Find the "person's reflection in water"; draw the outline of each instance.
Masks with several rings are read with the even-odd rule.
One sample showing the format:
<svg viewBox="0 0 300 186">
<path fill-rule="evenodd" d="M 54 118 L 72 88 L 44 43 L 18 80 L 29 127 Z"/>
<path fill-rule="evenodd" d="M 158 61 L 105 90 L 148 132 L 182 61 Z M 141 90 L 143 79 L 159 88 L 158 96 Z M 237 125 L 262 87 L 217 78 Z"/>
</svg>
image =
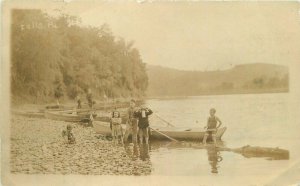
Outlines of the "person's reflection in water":
<svg viewBox="0 0 300 186">
<path fill-rule="evenodd" d="M 222 161 L 223 159 L 220 155 L 220 150 L 219 152 L 215 146 L 209 146 L 205 149 L 207 149 L 208 160 L 210 165 L 211 165 L 211 173 L 216 173 L 217 175 L 218 171 L 218 167 L 219 169 L 218 163 Z"/>
<path fill-rule="evenodd" d="M 126 152 L 128 156 L 132 158 L 134 160 L 136 160 L 139 156 L 139 152 L 138 145 L 136 144 L 131 143 L 129 144 L 125 143 L 124 146 Z"/>
<path fill-rule="evenodd" d="M 149 144 L 140 144 L 140 159 L 144 161 L 150 158 L 149 153 Z"/>
<path fill-rule="evenodd" d="M 139 151 L 138 146 L 139 145 L 135 144 L 133 146 L 133 155 L 134 159 L 137 159 L 139 156 Z"/>
<path fill-rule="evenodd" d="M 126 152 L 129 157 L 133 160 L 137 160 L 139 158 L 144 161 L 150 159 L 149 150 L 149 144 L 142 144 L 138 145 L 134 144 L 126 144 L 125 142 L 124 147 Z"/>
</svg>

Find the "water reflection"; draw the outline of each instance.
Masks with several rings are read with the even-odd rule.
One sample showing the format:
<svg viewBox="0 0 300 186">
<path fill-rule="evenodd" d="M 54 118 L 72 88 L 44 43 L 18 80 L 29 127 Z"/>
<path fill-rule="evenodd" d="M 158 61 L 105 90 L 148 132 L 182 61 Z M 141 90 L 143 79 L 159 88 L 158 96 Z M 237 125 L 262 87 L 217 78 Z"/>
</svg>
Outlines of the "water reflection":
<svg viewBox="0 0 300 186">
<path fill-rule="evenodd" d="M 147 144 L 143 144 L 141 145 L 140 146 L 140 159 L 144 161 L 148 159 L 150 159 L 149 150 L 149 145 Z"/>
<path fill-rule="evenodd" d="M 139 158 L 144 161 L 150 159 L 149 151 L 150 147 L 150 145 L 146 144 L 135 144 L 129 143 L 131 144 L 125 144 L 124 147 L 127 154 L 128 155 L 133 159 L 131 160 L 137 160 Z"/>
<path fill-rule="evenodd" d="M 200 172 L 204 169 L 210 174 L 220 174 L 220 166 L 225 166 L 226 171 L 226 165 L 222 165 L 223 160 L 224 156 L 221 154 L 226 154 L 220 151 L 229 152 L 235 154 L 239 154 L 247 158 L 257 157 L 266 158 L 274 160 L 289 160 L 289 151 L 277 148 L 255 147 L 247 146 L 239 148 L 230 148 L 226 147 L 225 142 L 219 141 L 216 145 L 208 143 L 206 146 L 201 143 L 193 142 L 182 142 L 178 143 L 172 142 L 152 141 L 149 145 L 145 144 L 129 144 L 125 145 L 125 149 L 128 155 L 134 160 L 151 161 L 153 168 L 155 174 L 157 168 L 157 172 L 167 172 L 166 166 L 170 165 L 174 166 L 172 170 L 175 174 L 180 174 L 185 171 L 189 174 L 196 169 Z M 201 168 L 196 166 L 194 161 L 196 157 L 198 163 L 203 165 L 203 160 L 207 162 L 205 168 L 201 165 Z"/>
<path fill-rule="evenodd" d="M 218 173 L 219 164 L 218 166 L 218 164 L 224 159 L 221 156 L 221 154 L 219 150 L 214 146 L 207 146 L 206 151 L 207 149 L 208 161 L 211 167 L 211 173 Z"/>
<path fill-rule="evenodd" d="M 155 142 L 151 142 L 149 146 L 150 150 L 150 155 L 149 153 L 149 149 L 145 147 L 145 154 L 140 154 L 140 159 L 147 158 L 151 158 L 149 157 L 152 153 L 152 155 L 158 154 L 165 155 L 162 153 L 174 153 L 174 157 L 176 157 L 176 153 L 182 154 L 179 152 L 187 152 L 187 157 L 189 156 L 190 152 L 187 151 L 189 151 L 193 152 L 194 149 L 196 153 L 198 152 L 193 155 L 198 156 L 197 153 L 200 152 L 205 153 L 207 157 L 207 159 L 209 166 L 210 167 L 209 172 L 215 174 L 219 173 L 220 163 L 222 162 L 223 158 L 220 150 L 225 148 L 225 143 L 222 141 L 218 141 L 216 145 L 208 143 L 207 145 L 203 145 L 202 143 L 186 142 L 182 142 L 178 143 L 174 142 L 159 142 L 153 141 Z M 159 149 L 167 149 L 167 151 L 162 151 Z M 155 161 L 155 158 L 154 160 L 151 161 Z"/>
</svg>

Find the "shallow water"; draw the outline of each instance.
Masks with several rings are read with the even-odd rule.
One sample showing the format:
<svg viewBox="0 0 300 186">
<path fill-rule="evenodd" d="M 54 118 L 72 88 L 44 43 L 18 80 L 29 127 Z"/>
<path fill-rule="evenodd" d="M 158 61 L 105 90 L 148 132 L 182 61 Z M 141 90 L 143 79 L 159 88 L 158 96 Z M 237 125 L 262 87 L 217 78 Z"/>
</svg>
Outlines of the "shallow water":
<svg viewBox="0 0 300 186">
<path fill-rule="evenodd" d="M 224 126 L 228 128 L 223 137 L 224 145 L 231 148 L 240 147 L 247 145 L 267 147 L 279 147 L 290 151 L 290 160 L 275 160 L 271 161 L 264 158 L 247 158 L 239 154 L 223 151 L 219 152 L 213 148 L 198 149 L 185 146 L 175 146 L 168 142 L 153 142 L 150 145 L 150 158 L 152 165 L 152 175 L 179 176 L 200 176 L 204 185 L 223 182 L 229 178 L 237 184 L 245 182 L 247 185 L 267 183 L 290 167 L 295 162 L 299 160 L 300 144 L 298 116 L 294 115 L 288 93 L 270 94 L 210 96 L 191 97 L 182 99 L 157 99 L 149 100 L 145 103 L 163 118 L 178 127 L 204 127 L 206 123 L 210 108 L 214 107 L 217 111 L 216 115 L 222 120 Z M 153 114 L 150 120 L 152 126 L 162 126 L 166 124 Z"/>
</svg>

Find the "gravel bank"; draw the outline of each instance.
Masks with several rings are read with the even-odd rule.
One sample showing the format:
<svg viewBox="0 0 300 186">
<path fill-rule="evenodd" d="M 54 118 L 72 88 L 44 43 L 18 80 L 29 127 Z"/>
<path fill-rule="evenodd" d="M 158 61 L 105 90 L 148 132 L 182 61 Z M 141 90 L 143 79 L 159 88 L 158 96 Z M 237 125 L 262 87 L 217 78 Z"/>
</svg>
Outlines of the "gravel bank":
<svg viewBox="0 0 300 186">
<path fill-rule="evenodd" d="M 125 148 L 120 145 L 116 146 L 110 141 L 94 132 L 93 128 L 87 128 L 75 123 L 69 123 L 61 121 L 55 121 L 47 119 L 28 118 L 14 115 L 11 124 L 11 154 L 10 158 L 11 172 L 14 173 L 39 174 L 73 174 L 96 175 L 147 175 L 151 174 L 151 163 L 149 158 L 135 158 L 133 147 L 130 145 Z M 73 133 L 76 139 L 76 144 L 67 144 L 65 140 L 62 136 L 62 130 L 66 129 L 67 124 L 71 124 L 73 128 Z M 144 150 L 140 148 L 141 152 Z"/>
</svg>

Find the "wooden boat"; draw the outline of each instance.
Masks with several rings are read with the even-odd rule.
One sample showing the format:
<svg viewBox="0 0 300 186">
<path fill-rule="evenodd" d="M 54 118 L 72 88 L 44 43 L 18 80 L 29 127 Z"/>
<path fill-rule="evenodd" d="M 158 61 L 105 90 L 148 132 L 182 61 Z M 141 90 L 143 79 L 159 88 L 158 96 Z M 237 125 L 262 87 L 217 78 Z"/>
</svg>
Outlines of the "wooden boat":
<svg viewBox="0 0 300 186">
<path fill-rule="evenodd" d="M 45 113 L 45 117 L 49 119 L 56 120 L 64 121 L 69 122 L 79 122 L 89 120 L 87 119 L 91 116 L 90 115 L 88 112 L 84 113 L 78 113 L 73 110 L 68 110 L 70 111 L 46 111 Z M 96 114 L 93 114 L 93 117 L 96 117 Z"/>
<path fill-rule="evenodd" d="M 177 140 L 199 140 L 203 139 L 205 132 L 205 130 L 200 128 L 188 128 L 190 129 L 184 128 L 169 127 L 166 127 L 162 128 L 156 128 L 154 129 L 165 134 Z M 110 135 L 111 133 L 110 126 L 109 128 L 109 123 L 105 122 L 102 122 L 96 121 L 92 124 L 94 125 L 94 130 L 98 133 L 104 135 Z M 151 138 L 154 139 L 167 139 L 166 137 L 153 130 L 151 132 Z M 223 127 L 219 129 L 218 130 L 216 134 L 217 139 L 220 140 L 225 132 L 227 127 Z M 126 130 L 126 125 L 122 124 L 122 128 Z"/>
<path fill-rule="evenodd" d="M 169 127 L 166 127 L 162 128 L 154 129 L 173 138 L 179 140 L 202 140 L 204 136 L 205 132 L 205 129 L 199 128 L 181 128 Z M 217 130 L 216 136 L 217 140 L 221 140 L 222 137 L 226 130 L 226 127 L 222 127 Z M 152 136 L 156 139 L 165 139 L 167 138 L 153 130 L 151 136 Z M 210 140 L 211 136 L 210 137 L 209 135 L 208 140 Z"/>
<path fill-rule="evenodd" d="M 12 114 L 19 115 L 32 118 L 44 118 L 44 113 L 37 111 L 26 111 L 16 110 L 12 110 Z"/>
<path fill-rule="evenodd" d="M 108 122 L 110 122 L 111 118 L 112 117 L 106 116 L 98 116 L 94 118 L 95 121 Z M 127 118 L 128 117 L 122 116 L 121 115 L 122 123 L 122 124 L 126 124 Z"/>
<path fill-rule="evenodd" d="M 98 121 L 94 121 L 93 123 L 94 129 L 96 133 L 101 134 L 106 136 L 110 136 L 111 134 L 110 124 L 107 122 Z M 121 124 L 123 131 L 125 131 L 126 127 L 126 125 L 125 124 Z"/>
</svg>

